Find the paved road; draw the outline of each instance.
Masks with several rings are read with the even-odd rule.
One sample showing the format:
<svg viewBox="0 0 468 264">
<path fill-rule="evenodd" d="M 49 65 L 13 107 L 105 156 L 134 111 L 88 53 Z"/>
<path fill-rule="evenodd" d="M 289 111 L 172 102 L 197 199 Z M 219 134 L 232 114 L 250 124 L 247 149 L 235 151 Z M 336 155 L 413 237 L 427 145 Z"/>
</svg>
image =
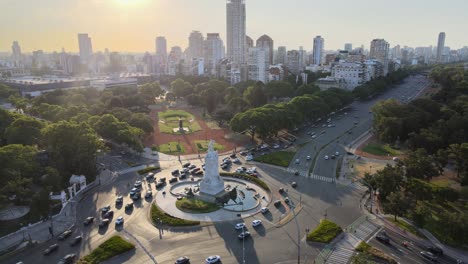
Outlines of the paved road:
<svg viewBox="0 0 468 264">
<path fill-rule="evenodd" d="M 430 85 L 430 81 L 425 77 L 421 75 L 407 78 L 402 84 L 396 86 L 382 95 L 375 97 L 371 100 L 363 102 L 357 101 L 351 104 L 350 108 L 337 113 L 329 118 L 336 127 L 328 127 L 326 120 L 322 120 L 313 127 L 303 128 L 298 135 L 301 139 L 297 143 L 306 145 L 297 152 L 288 169 L 291 172 L 298 171 L 301 176 L 308 176 L 309 172 L 313 168 L 312 176 L 318 180 L 328 181 L 318 176 L 333 178 L 335 177 L 335 170 L 338 159 L 333 160 L 330 156 L 338 152 L 342 155 L 345 151 L 345 147 L 363 133 L 371 128 L 373 115 L 370 111 L 371 107 L 379 101 L 391 98 L 394 98 L 403 102 L 407 102 L 422 91 L 422 89 Z M 318 137 L 314 139 L 306 133 L 313 132 Z M 316 162 L 312 165 L 315 155 L 317 158 Z M 308 161 L 306 156 L 310 156 L 312 160 Z M 329 156 L 329 160 L 324 159 L 325 155 Z M 298 159 L 299 163 L 295 163 Z"/>
</svg>

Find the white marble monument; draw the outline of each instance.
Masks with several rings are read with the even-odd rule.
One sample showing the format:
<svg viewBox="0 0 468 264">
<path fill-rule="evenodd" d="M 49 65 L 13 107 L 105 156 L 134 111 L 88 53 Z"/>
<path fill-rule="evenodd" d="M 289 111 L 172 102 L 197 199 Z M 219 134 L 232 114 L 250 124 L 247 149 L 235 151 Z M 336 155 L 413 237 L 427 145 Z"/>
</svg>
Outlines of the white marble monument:
<svg viewBox="0 0 468 264">
<path fill-rule="evenodd" d="M 216 196 L 224 192 L 224 182 L 219 173 L 218 154 L 214 149 L 214 142 L 215 141 L 211 140 L 208 146 L 208 152 L 205 158 L 205 175 L 203 179 L 200 183 L 200 193 L 205 195 Z"/>
</svg>

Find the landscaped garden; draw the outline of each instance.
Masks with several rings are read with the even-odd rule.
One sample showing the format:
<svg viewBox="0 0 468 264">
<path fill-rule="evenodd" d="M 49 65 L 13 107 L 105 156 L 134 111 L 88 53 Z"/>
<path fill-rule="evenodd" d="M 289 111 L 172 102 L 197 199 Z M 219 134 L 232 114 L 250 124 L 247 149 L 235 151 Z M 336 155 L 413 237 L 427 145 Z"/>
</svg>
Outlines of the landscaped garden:
<svg viewBox="0 0 468 264">
<path fill-rule="evenodd" d="M 194 140 L 193 143 L 198 151 L 199 152 L 207 152 L 208 150 L 208 146 L 210 141 L 208 140 Z M 220 151 L 224 150 L 224 146 L 215 142 L 214 144 L 214 148 L 216 151 Z"/>
<path fill-rule="evenodd" d="M 183 134 L 178 130 L 179 126 L 179 120 L 182 120 L 182 126 L 189 130 L 184 132 L 185 134 L 189 133 L 193 133 L 201 130 L 200 126 L 193 115 L 185 111 L 181 110 L 168 110 L 164 112 L 158 112 L 158 117 L 159 121 L 158 125 L 161 133 L 174 134 Z"/>
<path fill-rule="evenodd" d="M 156 225 L 159 219 L 161 221 L 163 225 L 174 226 L 191 226 L 198 225 L 201 223 L 198 221 L 194 221 L 182 219 L 175 217 L 172 216 L 162 211 L 157 205 L 153 204 L 151 208 L 151 217 L 153 221 Z"/>
<path fill-rule="evenodd" d="M 116 235 L 117 236 L 113 236 L 104 242 L 95 249 L 88 255 L 84 257 L 77 264 L 97 264 L 135 248 L 135 245 L 120 237 Z"/>
<path fill-rule="evenodd" d="M 201 200 L 189 198 L 183 198 L 182 200 L 178 200 L 176 203 L 176 207 L 180 210 L 185 212 L 197 214 L 198 213 L 208 213 L 216 211 L 221 208 L 219 206 L 213 203 L 206 202 Z"/>
<path fill-rule="evenodd" d="M 274 152 L 270 154 L 265 155 L 256 157 L 254 159 L 255 161 L 270 164 L 279 166 L 284 167 L 288 167 L 290 162 L 294 157 L 296 153 L 295 152 L 279 151 L 278 152 Z"/>
<path fill-rule="evenodd" d="M 307 241 L 323 243 L 328 243 L 332 241 L 333 239 L 343 232 L 342 228 L 336 224 L 328 220 L 324 219 L 322 219 L 319 225 L 307 235 Z"/>
<path fill-rule="evenodd" d="M 184 154 L 185 152 L 185 147 L 181 144 L 177 142 L 169 142 L 165 144 L 162 144 L 156 147 L 156 150 L 162 153 L 171 155 Z"/>
</svg>

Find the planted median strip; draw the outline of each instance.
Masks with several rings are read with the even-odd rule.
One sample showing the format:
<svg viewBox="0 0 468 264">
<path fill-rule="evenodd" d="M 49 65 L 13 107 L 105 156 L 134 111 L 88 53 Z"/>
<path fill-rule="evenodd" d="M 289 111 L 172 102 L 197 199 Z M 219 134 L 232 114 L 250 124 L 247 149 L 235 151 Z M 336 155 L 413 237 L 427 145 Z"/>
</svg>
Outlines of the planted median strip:
<svg viewBox="0 0 468 264">
<path fill-rule="evenodd" d="M 394 264 L 398 263 L 398 262 L 380 250 L 376 248 L 373 247 L 365 242 L 361 242 L 356 249 L 358 253 L 358 255 L 354 256 L 352 262 L 353 263 L 373 263 L 373 261 Z"/>
<path fill-rule="evenodd" d="M 199 225 L 201 221 L 197 221 L 187 220 L 183 219 L 172 216 L 162 211 L 157 205 L 153 204 L 151 208 L 151 216 L 153 223 L 158 224 L 158 220 L 162 222 L 163 225 L 174 226 L 174 227 L 179 226 L 192 226 Z"/>
<path fill-rule="evenodd" d="M 342 228 L 336 224 L 328 220 L 324 219 L 322 219 L 319 225 L 312 231 L 307 235 L 307 241 L 314 242 L 324 243 L 328 243 L 330 242 L 336 237 L 343 232 Z"/>
<path fill-rule="evenodd" d="M 113 257 L 121 254 L 131 250 L 135 248 L 135 245 L 125 240 L 119 236 L 113 236 L 107 240 L 100 245 L 89 254 L 78 261 L 78 264 L 97 264 L 102 262 Z"/>
<path fill-rule="evenodd" d="M 260 156 L 254 158 L 254 161 L 275 165 L 283 167 L 288 167 L 291 161 L 294 157 L 296 153 L 297 152 L 277 151 L 279 152 L 274 152 L 266 155 Z"/>
</svg>

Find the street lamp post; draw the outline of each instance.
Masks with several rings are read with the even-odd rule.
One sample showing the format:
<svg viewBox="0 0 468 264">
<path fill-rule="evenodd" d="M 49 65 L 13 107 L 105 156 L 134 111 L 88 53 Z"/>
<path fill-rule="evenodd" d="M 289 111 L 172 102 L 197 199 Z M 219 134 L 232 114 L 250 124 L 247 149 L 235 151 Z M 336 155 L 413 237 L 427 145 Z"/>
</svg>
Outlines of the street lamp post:
<svg viewBox="0 0 468 264">
<path fill-rule="evenodd" d="M 295 206 L 293 206 L 292 209 L 293 215 L 295 222 L 297 230 L 297 263 L 300 264 L 300 229 L 296 215 L 295 210 Z M 292 202 L 292 199 L 291 200 Z"/>
</svg>

